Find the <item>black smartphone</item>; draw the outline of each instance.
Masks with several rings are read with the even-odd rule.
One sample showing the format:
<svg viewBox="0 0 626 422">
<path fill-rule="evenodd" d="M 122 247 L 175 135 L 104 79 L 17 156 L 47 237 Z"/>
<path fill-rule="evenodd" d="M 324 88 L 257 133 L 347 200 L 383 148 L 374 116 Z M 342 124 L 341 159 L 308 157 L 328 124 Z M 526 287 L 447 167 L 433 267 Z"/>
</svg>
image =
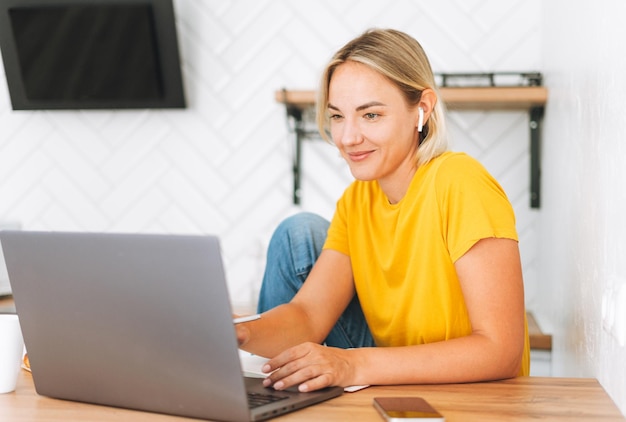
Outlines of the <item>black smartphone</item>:
<svg viewBox="0 0 626 422">
<path fill-rule="evenodd" d="M 373 399 L 374 406 L 386 421 L 393 422 L 400 422 L 417 421 L 421 422 L 434 421 L 442 422 L 446 419 L 425 400 L 419 397 L 378 397 Z"/>
</svg>

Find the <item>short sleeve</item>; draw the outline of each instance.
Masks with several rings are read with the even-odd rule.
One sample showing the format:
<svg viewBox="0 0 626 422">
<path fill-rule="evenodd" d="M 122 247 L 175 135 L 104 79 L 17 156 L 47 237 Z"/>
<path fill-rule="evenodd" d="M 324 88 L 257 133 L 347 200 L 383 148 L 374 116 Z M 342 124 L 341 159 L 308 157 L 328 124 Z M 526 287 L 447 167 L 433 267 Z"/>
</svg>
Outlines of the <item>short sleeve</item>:
<svg viewBox="0 0 626 422">
<path fill-rule="evenodd" d="M 515 218 L 513 209 L 502 187 L 486 170 L 478 161 L 464 154 L 450 156 L 440 167 L 436 181 L 438 199 L 443 225 L 443 234 L 453 263 L 462 256 L 478 241 L 485 238 L 507 238 L 518 240 L 515 224 Z"/>
</svg>

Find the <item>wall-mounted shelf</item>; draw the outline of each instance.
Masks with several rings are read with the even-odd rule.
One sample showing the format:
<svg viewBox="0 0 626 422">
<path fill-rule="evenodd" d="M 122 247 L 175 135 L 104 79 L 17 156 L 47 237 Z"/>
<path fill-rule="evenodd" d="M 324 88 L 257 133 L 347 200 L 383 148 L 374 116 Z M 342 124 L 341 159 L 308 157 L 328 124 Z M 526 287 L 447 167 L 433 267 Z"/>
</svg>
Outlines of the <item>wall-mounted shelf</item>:
<svg viewBox="0 0 626 422">
<path fill-rule="evenodd" d="M 547 100 L 547 89 L 542 86 L 530 86 L 528 87 L 447 87 L 439 88 L 440 94 L 448 109 L 453 110 L 492 110 L 496 109 L 515 110 L 524 110 L 534 107 L 543 107 Z M 316 92 L 307 90 L 280 90 L 275 93 L 275 101 L 303 110 L 314 105 L 316 100 Z"/>
<path fill-rule="evenodd" d="M 546 87 L 541 86 L 541 75 L 536 73 L 528 73 L 514 74 L 522 77 L 525 81 L 523 86 L 494 86 L 494 78 L 503 74 L 449 74 L 439 75 L 445 84 L 450 78 L 487 78 L 489 86 L 441 86 L 438 90 L 448 110 L 527 110 L 529 114 L 531 166 L 530 197 L 530 206 L 535 209 L 540 207 L 540 125 L 548 95 Z M 295 134 L 295 144 L 293 162 L 294 188 L 293 193 L 293 204 L 300 204 L 301 151 L 302 141 L 307 138 L 318 137 L 317 131 L 305 129 L 303 115 L 314 107 L 316 100 L 316 92 L 312 90 L 288 90 L 284 89 L 275 92 L 275 100 L 285 105 L 288 119 L 294 121 L 291 129 Z M 513 74 L 504 74 L 508 76 Z"/>
</svg>

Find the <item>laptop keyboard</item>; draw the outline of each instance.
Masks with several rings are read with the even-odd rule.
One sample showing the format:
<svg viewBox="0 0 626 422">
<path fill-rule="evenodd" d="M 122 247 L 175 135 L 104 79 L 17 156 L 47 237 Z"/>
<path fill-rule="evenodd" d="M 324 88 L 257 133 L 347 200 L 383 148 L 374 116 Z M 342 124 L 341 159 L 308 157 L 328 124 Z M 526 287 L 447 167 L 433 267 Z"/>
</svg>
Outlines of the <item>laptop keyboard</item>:
<svg viewBox="0 0 626 422">
<path fill-rule="evenodd" d="M 249 408 L 254 408 L 271 403 L 282 400 L 289 398 L 283 395 L 267 393 L 267 394 L 260 393 L 248 392 L 248 404 Z"/>
</svg>

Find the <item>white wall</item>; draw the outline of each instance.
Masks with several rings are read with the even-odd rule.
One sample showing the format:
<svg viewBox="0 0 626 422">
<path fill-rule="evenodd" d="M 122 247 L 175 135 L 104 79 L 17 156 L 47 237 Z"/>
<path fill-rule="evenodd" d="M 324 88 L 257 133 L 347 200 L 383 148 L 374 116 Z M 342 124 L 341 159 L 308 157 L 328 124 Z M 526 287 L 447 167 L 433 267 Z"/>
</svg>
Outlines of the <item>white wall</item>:
<svg viewBox="0 0 626 422">
<path fill-rule="evenodd" d="M 626 285 L 626 225 L 623 220 L 626 215 L 626 165 L 626 77 L 626 28 L 623 23 L 626 16 L 626 3 L 620 1 L 572 2 L 568 0 L 554 0 L 544 3 L 543 43 L 545 76 L 550 95 L 545 120 L 543 154 L 543 184 L 544 200 L 540 218 L 541 272 L 546 292 L 543 302 L 537 305 L 537 312 L 550 323 L 554 338 L 554 374 L 559 375 L 596 377 L 626 414 L 626 350 L 602 325 L 602 299 L 606 292 Z"/>
</svg>

